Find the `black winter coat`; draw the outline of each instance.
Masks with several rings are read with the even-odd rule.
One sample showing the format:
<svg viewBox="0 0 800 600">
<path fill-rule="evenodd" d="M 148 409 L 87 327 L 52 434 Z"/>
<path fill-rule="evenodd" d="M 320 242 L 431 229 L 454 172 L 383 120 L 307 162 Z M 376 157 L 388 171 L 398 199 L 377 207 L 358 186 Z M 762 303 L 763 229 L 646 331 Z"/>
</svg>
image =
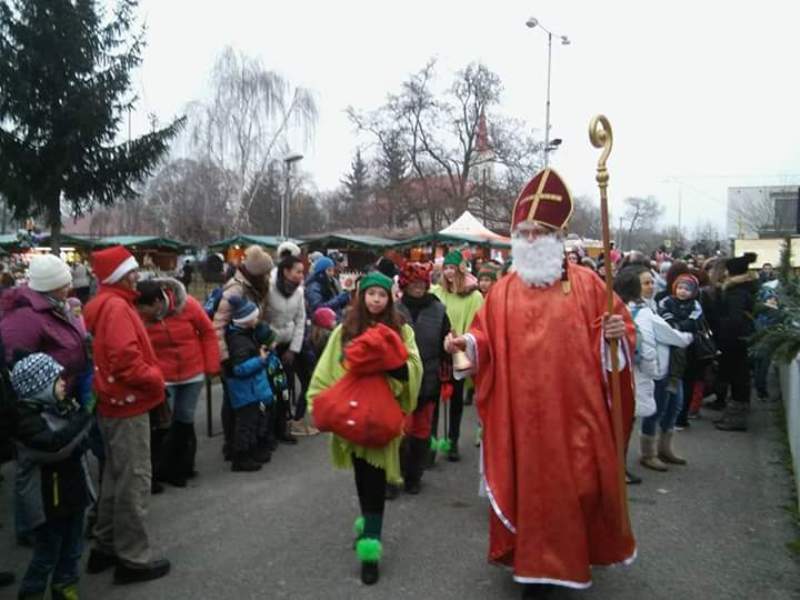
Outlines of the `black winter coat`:
<svg viewBox="0 0 800 600">
<path fill-rule="evenodd" d="M 21 490 L 23 521 L 33 529 L 47 520 L 71 516 L 83 511 L 91 502 L 91 490 L 82 457 L 86 449 L 85 442 L 93 417 L 83 410 L 76 410 L 64 415 L 57 414 L 45 405 L 28 402 L 17 402 L 14 436 L 18 451 L 18 485 Z"/>
<path fill-rule="evenodd" d="M 759 288 L 757 277 L 752 273 L 732 277 L 727 280 L 718 296 L 717 325 L 718 330 L 716 334 L 718 345 L 722 352 L 737 352 L 747 351 L 749 337 L 755 333 L 755 325 L 754 314 L 756 302 L 756 294 Z"/>
</svg>

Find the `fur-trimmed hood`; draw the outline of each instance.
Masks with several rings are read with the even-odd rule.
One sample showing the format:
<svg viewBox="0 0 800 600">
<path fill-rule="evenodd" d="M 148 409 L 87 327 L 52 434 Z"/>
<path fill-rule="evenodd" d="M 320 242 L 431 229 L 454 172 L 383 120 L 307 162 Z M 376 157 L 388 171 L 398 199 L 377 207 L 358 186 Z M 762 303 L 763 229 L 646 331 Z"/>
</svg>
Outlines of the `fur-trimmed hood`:
<svg viewBox="0 0 800 600">
<path fill-rule="evenodd" d="M 757 288 L 759 284 L 757 275 L 753 271 L 739 275 L 731 276 L 724 281 L 722 286 L 725 291 L 735 286 L 748 285 L 752 287 Z"/>
<path fill-rule="evenodd" d="M 150 280 L 158 284 L 167 295 L 169 300 L 169 305 L 166 313 L 163 318 L 181 313 L 186 306 L 187 296 L 187 292 L 185 287 L 181 282 L 174 278 L 170 277 L 157 277 Z"/>
</svg>

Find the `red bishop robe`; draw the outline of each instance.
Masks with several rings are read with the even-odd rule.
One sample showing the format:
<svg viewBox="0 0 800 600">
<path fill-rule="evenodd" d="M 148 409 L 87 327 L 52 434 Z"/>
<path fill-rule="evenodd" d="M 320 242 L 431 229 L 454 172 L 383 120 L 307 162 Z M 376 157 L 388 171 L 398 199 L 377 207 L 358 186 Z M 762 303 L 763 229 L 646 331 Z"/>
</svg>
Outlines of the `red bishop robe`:
<svg viewBox="0 0 800 600">
<path fill-rule="evenodd" d="M 515 273 L 503 278 L 490 291 L 470 330 L 477 350 L 477 406 L 484 429 L 483 447 L 484 474 L 491 502 L 489 561 L 513 567 L 514 578 L 521 583 L 547 583 L 577 588 L 591 586 L 591 565 L 609 565 L 634 560 L 636 548 L 629 522 L 623 522 L 617 460 L 610 406 L 610 375 L 604 365 L 605 346 L 600 322 L 606 306 L 604 282 L 588 269 L 569 264 L 569 292 L 561 281 L 545 289 L 528 286 Z M 631 429 L 634 403 L 630 372 L 627 366 L 622 373 L 623 419 L 626 441 Z M 624 315 L 628 327 L 627 348 L 635 348 L 635 328 L 623 303 L 618 298 L 615 313 Z"/>
</svg>

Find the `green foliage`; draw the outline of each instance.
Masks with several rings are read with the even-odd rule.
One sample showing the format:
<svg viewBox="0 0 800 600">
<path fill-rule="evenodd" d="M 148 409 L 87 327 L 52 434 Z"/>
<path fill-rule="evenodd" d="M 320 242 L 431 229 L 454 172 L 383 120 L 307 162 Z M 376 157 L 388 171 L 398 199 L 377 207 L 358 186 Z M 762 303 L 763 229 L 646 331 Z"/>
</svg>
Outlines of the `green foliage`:
<svg viewBox="0 0 800 600">
<path fill-rule="evenodd" d="M 773 361 L 786 364 L 792 361 L 800 352 L 800 280 L 791 267 L 791 240 L 787 238 L 782 249 L 781 254 L 779 273 L 779 285 L 777 290 L 779 306 L 776 321 L 771 325 L 760 330 L 751 339 L 751 354 L 768 357 Z M 757 311 L 762 313 L 766 310 L 762 305 Z"/>
<path fill-rule="evenodd" d="M 162 129 L 120 144 L 117 139 L 120 128 L 137 100 L 131 92 L 131 71 L 141 63 L 144 29 L 132 32 L 137 0 L 120 0 L 110 16 L 92 0 L 1 0 L 0 5 L 0 193 L 5 195 L 17 218 L 44 215 L 54 234 L 54 245 L 58 244 L 62 202 L 68 202 L 74 214 L 79 215 L 97 205 L 109 205 L 118 200 L 136 195 L 135 186 L 148 176 L 168 149 L 168 143 L 178 132 L 184 121 L 179 119 Z"/>
</svg>

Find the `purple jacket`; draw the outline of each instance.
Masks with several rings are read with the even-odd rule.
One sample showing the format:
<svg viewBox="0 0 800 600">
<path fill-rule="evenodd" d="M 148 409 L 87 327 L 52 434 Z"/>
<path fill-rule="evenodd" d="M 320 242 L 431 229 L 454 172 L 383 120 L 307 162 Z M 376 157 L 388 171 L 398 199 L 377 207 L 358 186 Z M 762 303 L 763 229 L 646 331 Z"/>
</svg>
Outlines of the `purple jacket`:
<svg viewBox="0 0 800 600">
<path fill-rule="evenodd" d="M 87 369 L 88 361 L 86 342 L 86 332 L 79 320 L 59 314 L 44 295 L 25 286 L 6 290 L 2 295 L 0 302 L 3 316 L 0 322 L 0 331 L 7 361 L 12 361 L 16 350 L 25 350 L 31 352 L 42 352 L 48 354 L 65 368 L 65 378 L 68 390 L 72 391 L 76 377 Z"/>
</svg>

